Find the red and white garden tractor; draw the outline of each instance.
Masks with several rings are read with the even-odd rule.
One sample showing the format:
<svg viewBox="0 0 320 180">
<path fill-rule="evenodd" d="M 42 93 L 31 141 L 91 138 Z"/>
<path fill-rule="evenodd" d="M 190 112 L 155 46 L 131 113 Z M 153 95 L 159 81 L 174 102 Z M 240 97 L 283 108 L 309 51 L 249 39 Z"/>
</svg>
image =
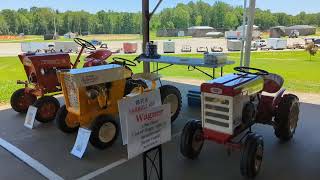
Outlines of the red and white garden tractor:
<svg viewBox="0 0 320 180">
<path fill-rule="evenodd" d="M 238 73 L 227 75 L 210 81 L 201 85 L 201 92 L 202 120 L 192 120 L 187 123 L 184 128 L 181 137 L 181 145 L 180 143 L 181 153 L 186 157 L 192 159 L 196 159 L 201 151 L 205 139 L 224 145 L 230 150 L 237 149 L 241 150 L 242 155 L 240 164 L 241 174 L 246 177 L 253 178 L 258 174 L 261 166 L 263 156 L 264 144 L 262 136 L 252 132 L 251 127 L 257 123 L 270 125 L 274 127 L 275 134 L 281 141 L 287 141 L 291 139 L 296 130 L 299 117 L 299 101 L 298 97 L 292 94 L 284 94 L 285 89 L 282 89 L 284 81 L 282 77 L 278 75 L 269 73 L 264 70 L 246 67 L 236 67 L 235 69 Z"/>
<path fill-rule="evenodd" d="M 24 67 L 28 81 L 17 81 L 18 84 L 23 84 L 25 87 L 14 92 L 11 97 L 11 107 L 17 112 L 22 113 L 26 113 L 30 105 L 33 105 L 38 108 L 36 119 L 40 122 L 46 123 L 53 120 L 60 106 L 59 101 L 52 95 L 60 94 L 62 90 L 56 73 L 60 70 L 65 69 L 75 69 L 80 62 L 80 58 L 85 49 L 91 50 L 93 52 L 85 58 L 84 67 L 96 66 L 108 64 L 106 60 L 113 54 L 107 49 L 98 49 L 88 41 L 78 38 L 73 39 L 81 48 L 75 62 L 71 64 L 70 55 L 66 53 L 40 53 L 42 54 L 34 53 L 28 53 L 20 54 L 19 58 Z M 126 67 L 135 64 L 128 60 L 119 58 L 114 58 L 112 64 L 120 64 Z"/>
</svg>

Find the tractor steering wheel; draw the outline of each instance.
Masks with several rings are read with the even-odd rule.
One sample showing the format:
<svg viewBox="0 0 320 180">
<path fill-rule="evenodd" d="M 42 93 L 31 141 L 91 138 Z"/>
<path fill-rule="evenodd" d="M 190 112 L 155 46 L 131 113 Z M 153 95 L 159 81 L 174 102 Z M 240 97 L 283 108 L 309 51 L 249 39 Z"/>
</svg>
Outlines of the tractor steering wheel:
<svg viewBox="0 0 320 180">
<path fill-rule="evenodd" d="M 90 50 L 96 50 L 96 47 L 91 43 L 83 39 L 79 38 L 74 38 L 74 42 L 81 46 L 82 47 L 83 47 Z"/>
<path fill-rule="evenodd" d="M 270 73 L 264 70 L 255 68 L 247 67 L 241 66 L 243 67 L 235 67 L 234 70 L 242 73 L 255 75 L 264 76 L 270 75 L 268 74 Z M 257 71 L 255 72 L 249 72 L 251 71 Z"/>
<path fill-rule="evenodd" d="M 123 58 L 117 57 L 113 57 L 113 61 L 116 62 L 121 62 L 123 66 L 129 66 L 134 67 L 138 65 L 134 62 L 130 60 Z"/>
</svg>

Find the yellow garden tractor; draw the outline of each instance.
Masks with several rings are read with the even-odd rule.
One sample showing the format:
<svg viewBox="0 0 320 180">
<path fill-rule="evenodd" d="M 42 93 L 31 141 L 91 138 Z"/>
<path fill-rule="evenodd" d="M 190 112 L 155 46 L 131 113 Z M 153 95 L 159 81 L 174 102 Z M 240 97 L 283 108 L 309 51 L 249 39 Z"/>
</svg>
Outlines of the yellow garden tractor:
<svg viewBox="0 0 320 180">
<path fill-rule="evenodd" d="M 58 73 L 65 100 L 65 105 L 60 108 L 56 117 L 56 123 L 59 129 L 66 133 L 72 133 L 77 131 L 79 127 L 82 127 L 93 130 L 90 138 L 90 142 L 95 148 L 104 149 L 112 145 L 116 139 L 119 131 L 118 124 L 115 119 L 118 115 L 118 101 L 129 94 L 138 94 L 149 89 L 148 88 L 145 82 L 140 79 L 144 77 L 152 81 L 152 89 L 156 89 L 156 83 L 157 77 L 149 74 L 148 77 L 137 74 L 132 76 L 132 72 L 122 65 L 114 64 L 108 64 L 110 65 L 105 65 L 80 69 L 74 69 L 62 71 Z M 178 115 L 181 108 L 181 95 L 176 93 L 176 88 L 172 86 L 160 86 L 160 91 L 163 103 L 170 103 L 174 110 L 172 114 L 172 118 L 175 119 Z"/>
</svg>

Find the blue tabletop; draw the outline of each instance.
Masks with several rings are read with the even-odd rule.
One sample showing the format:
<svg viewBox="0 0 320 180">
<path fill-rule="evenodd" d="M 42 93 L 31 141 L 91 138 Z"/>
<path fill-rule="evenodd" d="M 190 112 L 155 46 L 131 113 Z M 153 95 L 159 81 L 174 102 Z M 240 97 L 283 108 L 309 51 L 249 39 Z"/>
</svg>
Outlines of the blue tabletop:
<svg viewBox="0 0 320 180">
<path fill-rule="evenodd" d="M 236 64 L 235 63 L 234 61 L 226 61 L 226 63 L 218 64 L 210 64 L 204 63 L 204 60 L 200 58 L 190 58 L 182 57 L 166 56 L 162 56 L 158 59 L 154 59 L 142 57 L 138 60 L 140 61 L 147 62 L 152 62 L 168 64 L 184 65 L 191 66 L 204 67 L 215 68 L 222 67 L 226 65 Z"/>
</svg>

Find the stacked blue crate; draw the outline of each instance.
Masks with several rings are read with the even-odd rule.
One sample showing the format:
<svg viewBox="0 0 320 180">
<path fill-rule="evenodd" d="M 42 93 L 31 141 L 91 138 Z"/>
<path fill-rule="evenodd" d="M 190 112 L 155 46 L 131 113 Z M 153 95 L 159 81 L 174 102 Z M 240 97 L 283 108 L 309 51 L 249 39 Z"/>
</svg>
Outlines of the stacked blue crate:
<svg viewBox="0 0 320 180">
<path fill-rule="evenodd" d="M 189 93 L 187 95 L 188 101 L 188 105 L 192 107 L 199 107 L 200 109 L 201 105 L 201 92 L 196 90 L 191 90 L 187 92 Z"/>
</svg>

